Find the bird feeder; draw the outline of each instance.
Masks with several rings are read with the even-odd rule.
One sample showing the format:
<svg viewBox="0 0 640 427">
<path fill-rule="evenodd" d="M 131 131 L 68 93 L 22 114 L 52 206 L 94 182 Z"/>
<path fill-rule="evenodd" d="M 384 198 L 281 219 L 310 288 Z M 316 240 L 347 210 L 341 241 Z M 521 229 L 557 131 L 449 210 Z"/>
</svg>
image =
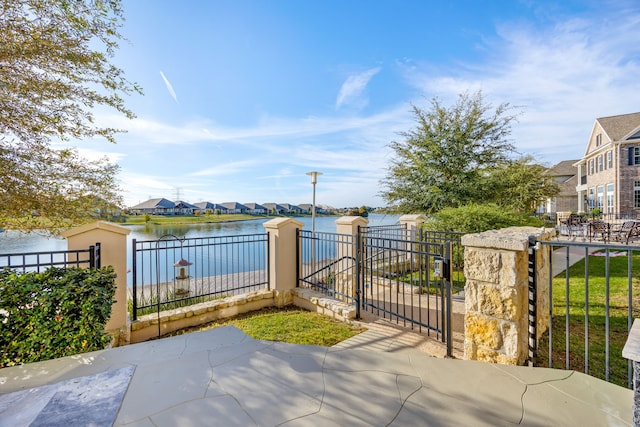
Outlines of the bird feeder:
<svg viewBox="0 0 640 427">
<path fill-rule="evenodd" d="M 182 258 L 173 265 L 176 270 L 176 279 L 178 283 L 178 286 L 176 290 L 176 296 L 184 296 L 189 294 L 189 278 L 190 280 L 189 267 L 192 263 Z"/>
</svg>

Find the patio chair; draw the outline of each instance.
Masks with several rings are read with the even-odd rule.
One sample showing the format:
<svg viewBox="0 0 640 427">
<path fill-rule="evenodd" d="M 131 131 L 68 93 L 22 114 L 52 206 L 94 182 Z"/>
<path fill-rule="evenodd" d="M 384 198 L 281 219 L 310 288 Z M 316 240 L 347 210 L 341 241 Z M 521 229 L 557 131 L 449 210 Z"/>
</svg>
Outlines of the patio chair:
<svg viewBox="0 0 640 427">
<path fill-rule="evenodd" d="M 578 215 L 574 214 L 570 214 L 566 219 L 560 222 L 561 233 L 564 231 L 570 237 L 574 238 L 578 236 L 584 237 L 584 226 L 582 217 Z"/>
<path fill-rule="evenodd" d="M 600 220 L 596 220 L 588 222 L 588 231 L 589 241 L 591 242 L 593 238 L 597 238 L 599 236 L 605 243 L 609 240 L 610 236 L 610 224 Z"/>
<path fill-rule="evenodd" d="M 627 245 L 633 237 L 640 237 L 640 221 L 625 221 L 619 226 L 612 229 L 611 234 L 612 238 L 619 242 L 623 242 Z"/>
</svg>

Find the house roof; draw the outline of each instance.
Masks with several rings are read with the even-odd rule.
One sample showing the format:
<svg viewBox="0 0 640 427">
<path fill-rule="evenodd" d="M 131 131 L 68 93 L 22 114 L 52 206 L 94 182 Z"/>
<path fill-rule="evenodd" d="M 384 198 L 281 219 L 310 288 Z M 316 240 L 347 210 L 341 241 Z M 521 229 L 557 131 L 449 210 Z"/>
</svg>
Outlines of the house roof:
<svg viewBox="0 0 640 427">
<path fill-rule="evenodd" d="M 633 113 L 607 117 L 604 117 L 596 119 L 600 124 L 612 141 L 619 141 L 636 129 L 640 128 L 640 112 Z"/>
<path fill-rule="evenodd" d="M 244 205 L 248 208 L 252 210 L 261 209 L 266 210 L 266 207 L 262 205 L 255 203 L 245 203 Z"/>
<path fill-rule="evenodd" d="M 263 203 L 262 205 L 269 210 L 280 211 L 287 211 L 288 209 L 281 205 L 277 203 L 273 203 L 269 202 L 270 203 Z"/>
<path fill-rule="evenodd" d="M 183 208 L 192 209 L 199 209 L 199 206 L 194 205 L 187 202 L 183 201 L 180 200 L 175 203 L 175 207 L 185 209 Z"/>
<path fill-rule="evenodd" d="M 577 167 L 573 165 L 580 161 L 578 160 L 566 160 L 558 163 L 552 167 L 548 169 L 545 173 L 545 175 L 554 176 L 572 176 L 577 174 Z"/>
<path fill-rule="evenodd" d="M 146 209 L 163 208 L 167 209 L 168 208 L 175 208 L 175 203 L 169 200 L 162 198 L 154 198 L 156 199 L 151 199 L 134 206 L 130 209 Z"/>
<path fill-rule="evenodd" d="M 244 205 L 237 202 L 226 202 L 221 204 L 223 205 L 222 206 L 227 209 L 234 210 L 234 209 L 237 210 L 244 209 L 244 210 L 248 209 L 248 207 Z"/>
</svg>

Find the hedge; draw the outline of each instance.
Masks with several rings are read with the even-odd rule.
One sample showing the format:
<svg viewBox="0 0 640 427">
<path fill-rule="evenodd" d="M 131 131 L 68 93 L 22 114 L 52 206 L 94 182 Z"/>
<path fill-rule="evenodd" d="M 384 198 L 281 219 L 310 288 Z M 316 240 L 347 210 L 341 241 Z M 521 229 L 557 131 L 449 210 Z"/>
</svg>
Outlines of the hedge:
<svg viewBox="0 0 640 427">
<path fill-rule="evenodd" d="M 111 266 L 98 269 L 60 268 L 53 267 L 41 273 L 19 273 L 6 269 L 0 270 L 0 367 L 46 360 L 105 348 L 112 341 L 104 328 L 110 316 L 115 292 L 115 273 Z"/>
</svg>

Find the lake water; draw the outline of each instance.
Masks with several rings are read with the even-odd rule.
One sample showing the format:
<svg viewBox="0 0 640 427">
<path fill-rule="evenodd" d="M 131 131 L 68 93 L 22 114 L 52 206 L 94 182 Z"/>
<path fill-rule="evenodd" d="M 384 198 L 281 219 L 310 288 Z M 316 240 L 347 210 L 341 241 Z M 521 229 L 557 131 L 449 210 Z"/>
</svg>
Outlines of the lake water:
<svg viewBox="0 0 640 427">
<path fill-rule="evenodd" d="M 180 237 L 209 237 L 265 233 L 263 223 L 273 218 L 261 218 L 256 220 L 203 224 L 177 225 L 129 225 L 131 232 L 128 236 L 128 249 L 132 239 L 140 240 L 156 240 L 165 235 L 171 234 Z M 27 234 L 9 230 L 0 233 L 0 254 L 66 250 L 67 246 L 65 239 L 48 237 L 36 234 Z M 336 229 L 335 221 L 340 217 L 334 216 L 318 216 L 316 220 L 316 231 L 335 233 Z M 371 214 L 368 219 L 370 226 L 390 225 L 398 223 L 399 215 Z M 311 231 L 311 217 L 300 217 L 295 219 L 303 223 L 303 229 Z"/>
</svg>

